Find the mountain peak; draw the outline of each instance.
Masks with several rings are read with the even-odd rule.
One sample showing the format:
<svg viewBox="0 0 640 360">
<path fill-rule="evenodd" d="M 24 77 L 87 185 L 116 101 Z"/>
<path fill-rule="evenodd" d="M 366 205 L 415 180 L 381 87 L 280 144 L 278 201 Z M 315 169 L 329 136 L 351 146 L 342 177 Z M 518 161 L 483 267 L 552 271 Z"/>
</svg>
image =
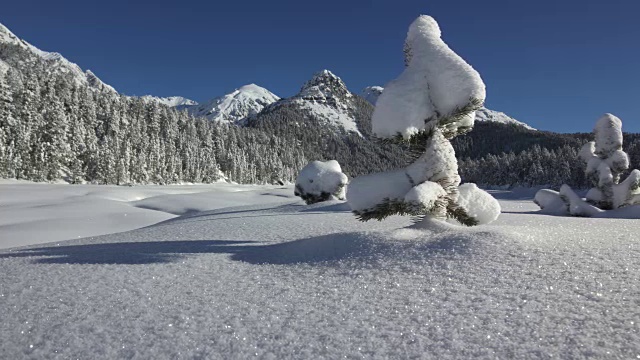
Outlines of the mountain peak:
<svg viewBox="0 0 640 360">
<path fill-rule="evenodd" d="M 22 39 L 18 37 L 2 24 L 0 24 L 0 43 L 8 44 L 18 46 L 24 49 L 48 62 L 49 66 L 52 71 L 59 71 L 65 73 L 70 73 L 76 83 L 86 85 L 97 90 L 115 93 L 115 89 L 101 81 L 96 75 L 89 71 L 85 72 L 76 64 L 67 59 L 59 53 L 55 52 L 49 52 L 41 50 Z"/>
<path fill-rule="evenodd" d="M 267 108 L 264 112 L 271 113 L 280 109 L 284 106 L 296 108 L 303 111 L 304 116 L 310 117 L 335 127 L 340 128 L 347 132 L 352 132 L 361 135 L 356 122 L 354 114 L 358 112 L 358 105 L 354 103 L 354 98 L 347 88 L 343 81 L 329 70 L 324 70 L 315 73 L 311 79 L 305 83 L 298 94 L 292 97 L 280 100 Z"/>
<path fill-rule="evenodd" d="M 250 116 L 257 114 L 265 107 L 279 100 L 280 98 L 268 90 L 253 83 L 242 86 L 225 95 L 213 99 L 198 106 L 189 107 L 189 111 L 195 116 L 205 117 L 211 120 L 237 124 L 241 124 Z"/>
<path fill-rule="evenodd" d="M 337 76 L 330 71 L 325 69 L 314 74 L 312 78 L 303 85 L 297 97 L 303 98 L 307 100 L 317 100 L 321 102 L 333 97 L 347 98 L 351 97 L 351 93 L 348 90 L 344 82 Z"/>
</svg>

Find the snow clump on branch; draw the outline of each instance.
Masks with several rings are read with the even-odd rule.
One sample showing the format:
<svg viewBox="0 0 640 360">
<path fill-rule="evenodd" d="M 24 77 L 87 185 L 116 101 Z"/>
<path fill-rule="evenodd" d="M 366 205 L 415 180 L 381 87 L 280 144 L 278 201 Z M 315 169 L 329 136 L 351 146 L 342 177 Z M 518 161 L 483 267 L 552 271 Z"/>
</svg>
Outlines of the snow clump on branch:
<svg viewBox="0 0 640 360">
<path fill-rule="evenodd" d="M 362 222 L 372 219 L 381 220 L 393 214 L 423 216 L 442 219 L 453 218 L 465 225 L 477 225 L 495 220 L 500 211 L 498 203 L 490 195 L 474 186 L 467 188 L 465 201 L 460 201 L 459 187 L 461 182 L 454 150 L 450 142 L 452 138 L 470 131 L 474 124 L 475 112 L 482 107 L 486 96 L 485 86 L 479 74 L 441 39 L 441 31 L 436 21 L 431 16 L 421 15 L 410 25 L 405 44 L 405 69 L 398 78 L 388 83 L 377 101 L 372 120 L 373 131 L 376 136 L 408 145 L 411 152 L 422 155 L 406 168 L 390 172 L 372 174 L 355 178 L 349 188 L 348 200 L 353 211 Z M 489 207 L 481 206 L 479 199 L 493 199 Z"/>
</svg>

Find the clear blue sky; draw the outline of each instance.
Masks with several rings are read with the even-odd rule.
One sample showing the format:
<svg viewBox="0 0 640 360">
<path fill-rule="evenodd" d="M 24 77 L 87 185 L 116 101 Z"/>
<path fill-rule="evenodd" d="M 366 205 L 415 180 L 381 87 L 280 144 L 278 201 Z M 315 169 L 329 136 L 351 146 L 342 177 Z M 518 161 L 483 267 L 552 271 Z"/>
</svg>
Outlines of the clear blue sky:
<svg viewBox="0 0 640 360">
<path fill-rule="evenodd" d="M 432 14 L 440 24 L 445 41 L 480 72 L 487 86 L 487 107 L 504 112 L 539 129 L 563 132 L 589 132 L 602 112 L 611 112 L 621 117 L 626 131 L 640 132 L 640 112 L 636 108 L 640 101 L 640 1 L 634 0 L 494 0 L 391 1 L 387 0 L 261 1 L 130 1 L 25 0 L 2 3 L 0 21 L 17 35 L 44 50 L 59 52 L 85 69 L 89 68 L 105 81 L 121 92 L 131 95 L 185 96 L 201 102 L 248 83 L 256 83 L 283 97 L 292 96 L 315 71 L 328 68 L 342 78 L 353 92 L 358 92 L 367 85 L 384 85 L 402 70 L 402 45 L 409 23 L 420 14 Z"/>
</svg>

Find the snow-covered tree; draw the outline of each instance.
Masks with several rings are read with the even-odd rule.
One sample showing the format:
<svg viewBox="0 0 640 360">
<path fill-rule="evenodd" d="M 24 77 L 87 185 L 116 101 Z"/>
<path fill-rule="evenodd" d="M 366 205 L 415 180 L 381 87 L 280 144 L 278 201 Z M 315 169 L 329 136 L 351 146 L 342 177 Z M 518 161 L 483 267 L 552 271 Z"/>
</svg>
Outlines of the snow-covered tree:
<svg viewBox="0 0 640 360">
<path fill-rule="evenodd" d="M 583 161 L 587 163 L 586 175 L 594 187 L 590 189 L 586 195 L 586 199 L 581 198 L 566 184 L 561 187 L 560 192 L 554 192 L 546 189 L 539 192 L 534 200 L 543 210 L 558 213 L 568 213 L 575 216 L 592 216 L 604 210 L 609 210 L 631 205 L 640 204 L 640 170 L 632 170 L 624 181 L 620 182 L 621 176 L 629 167 L 629 157 L 622 149 L 623 137 L 621 120 L 612 114 L 605 114 L 598 120 L 594 129 L 595 140 L 584 145 L 579 155 Z M 562 202 L 563 206 L 559 206 Z"/>
<path fill-rule="evenodd" d="M 307 204 L 311 204 L 332 199 L 345 200 L 345 188 L 348 183 L 348 177 L 342 171 L 340 164 L 334 160 L 330 160 L 325 162 L 317 161 L 313 161 L 303 167 L 297 177 L 295 187 L 294 194 L 302 198 Z"/>
<path fill-rule="evenodd" d="M 355 178 L 349 188 L 348 199 L 353 212 L 363 221 L 374 219 L 381 220 L 393 214 L 423 216 L 438 218 L 453 218 L 465 225 L 475 225 L 495 220 L 500 212 L 497 201 L 475 186 L 466 188 L 463 195 L 459 192 L 460 179 L 455 152 L 450 142 L 452 138 L 470 131 L 474 124 L 476 110 L 482 107 L 486 95 L 485 86 L 479 74 L 442 40 L 439 26 L 433 17 L 422 15 L 411 24 L 404 46 L 406 68 L 399 77 L 389 83 L 378 100 L 372 119 L 373 132 L 378 136 L 407 144 L 410 150 L 422 154 L 415 162 L 403 169 L 390 172 L 367 175 Z M 486 201 L 484 209 L 471 209 L 478 204 L 477 198 Z"/>
</svg>

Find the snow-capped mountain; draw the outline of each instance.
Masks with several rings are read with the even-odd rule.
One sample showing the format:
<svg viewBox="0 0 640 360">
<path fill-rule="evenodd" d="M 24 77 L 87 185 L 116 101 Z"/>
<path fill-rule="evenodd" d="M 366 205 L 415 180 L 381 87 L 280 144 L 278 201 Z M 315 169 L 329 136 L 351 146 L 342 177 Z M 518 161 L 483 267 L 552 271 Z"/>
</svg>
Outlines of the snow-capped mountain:
<svg viewBox="0 0 640 360">
<path fill-rule="evenodd" d="M 505 124 L 512 124 L 521 126 L 531 130 L 536 130 L 536 129 L 523 122 L 517 120 L 505 114 L 506 113 L 491 110 L 484 107 L 476 112 L 476 121 L 487 122 L 493 122 Z M 361 96 L 374 105 L 375 105 L 378 98 L 383 92 L 384 88 L 379 86 L 369 86 L 362 91 Z"/>
<path fill-rule="evenodd" d="M 265 112 L 272 112 L 283 106 L 292 106 L 301 110 L 323 122 L 343 129 L 348 132 L 354 132 L 360 134 L 355 118 L 355 107 L 353 103 L 354 96 L 347 88 L 344 82 L 337 76 L 328 70 L 323 70 L 313 75 L 311 79 L 304 84 L 298 94 L 292 97 L 278 101 L 265 109 Z"/>
<path fill-rule="evenodd" d="M 198 105 L 197 102 L 180 96 L 164 97 L 158 97 L 150 95 L 147 95 L 139 97 L 146 102 L 151 102 L 153 101 L 166 106 L 171 107 L 186 107 Z"/>
<path fill-rule="evenodd" d="M 497 123 L 518 125 L 526 128 L 530 130 L 536 130 L 536 129 L 523 122 L 517 120 L 505 114 L 506 113 L 491 110 L 484 107 L 476 112 L 476 121 L 496 122 Z"/>
<path fill-rule="evenodd" d="M 197 106 L 188 107 L 188 111 L 193 115 L 199 117 L 205 117 L 211 120 L 242 125 L 248 117 L 252 116 L 258 113 L 267 106 L 279 100 L 280 98 L 268 90 L 255 84 L 250 84 L 241 87 L 228 94 L 213 99 Z"/>
<path fill-rule="evenodd" d="M 59 53 L 55 52 L 49 52 L 41 50 L 24 40 L 19 38 L 6 27 L 0 23 L 0 44 L 4 43 L 18 46 L 32 53 L 46 61 L 52 71 L 57 71 L 71 74 L 73 79 L 77 84 L 89 86 L 91 88 L 110 93 L 115 94 L 118 93 L 113 87 L 105 83 L 90 70 L 83 71 L 78 65 L 70 61 Z M 140 97 L 146 102 L 154 101 L 170 107 L 185 106 L 193 106 L 199 104 L 195 101 L 178 96 L 164 98 L 148 95 Z M 11 67 L 5 62 L 0 59 L 0 74 L 5 72 Z"/>
<path fill-rule="evenodd" d="M 85 85 L 98 90 L 112 93 L 116 93 L 115 89 L 102 81 L 93 73 L 90 70 L 84 71 L 76 64 L 68 60 L 60 54 L 55 52 L 49 52 L 41 50 L 27 42 L 19 38 L 8 29 L 4 25 L 0 24 L 0 43 L 10 44 L 19 46 L 44 59 L 51 66 L 52 70 L 64 73 L 70 73 L 75 81 L 79 84 Z M 8 66 L 5 62 L 0 63 L 0 71 L 5 71 Z"/>
<path fill-rule="evenodd" d="M 380 86 L 369 86 L 365 88 L 364 88 L 360 96 L 371 103 L 371 104 L 375 105 L 379 96 L 381 95 L 384 88 Z"/>
</svg>

